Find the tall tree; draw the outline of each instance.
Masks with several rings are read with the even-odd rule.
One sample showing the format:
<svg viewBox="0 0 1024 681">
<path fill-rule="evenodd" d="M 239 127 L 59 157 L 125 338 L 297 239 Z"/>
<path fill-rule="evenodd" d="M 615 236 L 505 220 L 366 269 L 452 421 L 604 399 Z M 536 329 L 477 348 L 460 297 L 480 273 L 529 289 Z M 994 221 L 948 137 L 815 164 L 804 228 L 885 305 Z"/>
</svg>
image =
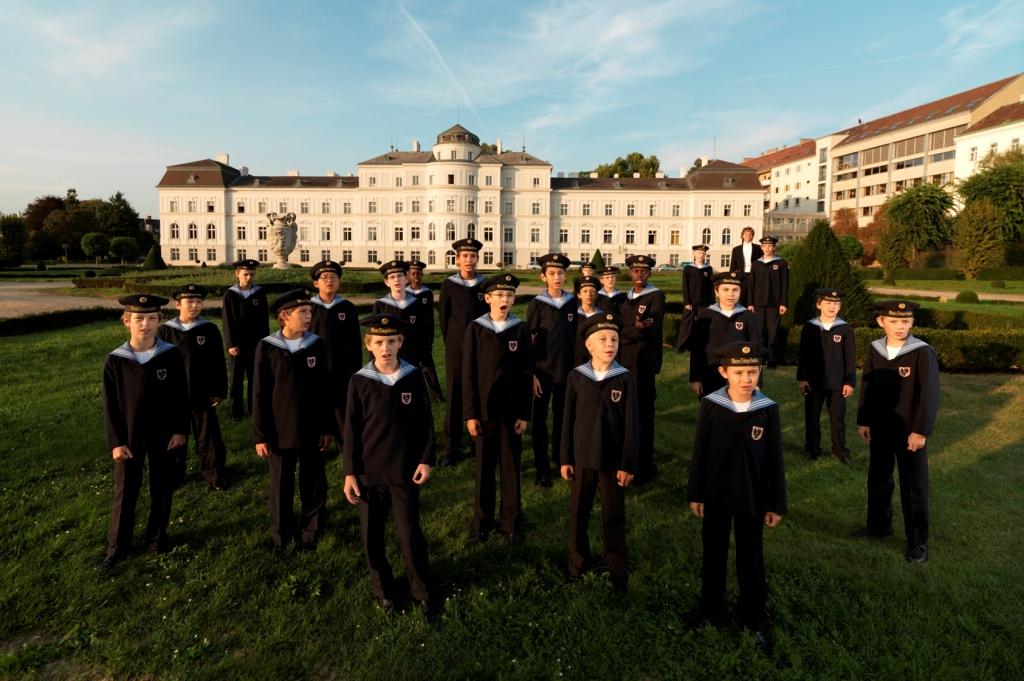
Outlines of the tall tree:
<svg viewBox="0 0 1024 681">
<path fill-rule="evenodd" d="M 45 195 L 47 196 L 38 197 L 27 205 L 23 213 L 23 217 L 27 229 L 30 234 L 43 229 L 44 222 L 49 214 L 55 210 L 64 209 L 65 207 L 64 199 L 53 195 Z"/>
<path fill-rule="evenodd" d="M 793 320 L 799 324 L 816 315 L 814 290 L 825 287 L 841 289 L 846 295 L 842 307 L 842 318 L 851 323 L 864 323 L 870 320 L 871 297 L 861 278 L 854 273 L 850 263 L 828 221 L 823 219 L 815 222 L 810 232 L 802 241 L 790 263 L 790 306 L 793 311 Z"/>
<path fill-rule="evenodd" d="M 875 257 L 882 266 L 884 273 L 884 278 L 887 283 L 894 283 L 896 270 L 907 265 L 908 252 L 910 247 L 906 240 L 906 232 L 897 226 L 889 224 L 880 232 L 875 250 Z"/>
<path fill-rule="evenodd" d="M 950 215 L 953 208 L 953 197 L 940 187 L 929 182 L 925 182 L 891 197 L 886 203 L 886 213 L 891 229 L 896 228 L 903 232 L 901 240 L 910 247 L 911 261 L 916 262 L 919 252 L 941 248 L 949 239 L 951 222 Z"/>
<path fill-rule="evenodd" d="M 833 216 L 832 227 L 837 236 L 846 235 L 856 235 L 859 230 L 859 222 L 855 211 L 851 208 L 843 208 L 836 210 Z"/>
<path fill-rule="evenodd" d="M 617 174 L 621 177 L 632 177 L 633 173 L 639 173 L 641 177 L 653 177 L 660 169 L 660 162 L 656 155 L 645 156 L 638 152 L 632 152 L 623 157 L 618 157 L 611 163 L 598 165 L 594 170 L 600 177 L 611 177 Z"/>
<path fill-rule="evenodd" d="M 140 252 L 139 244 L 134 238 L 122 236 L 111 238 L 109 250 L 111 257 L 119 258 L 122 265 L 134 260 L 139 256 Z"/>
<path fill-rule="evenodd" d="M 697 157 L 693 162 L 691 166 L 687 172 L 687 175 L 703 167 L 704 163 L 703 159 L 701 157 Z"/>
<path fill-rule="evenodd" d="M 955 251 L 955 262 L 958 269 L 969 279 L 975 279 L 983 268 L 1000 266 L 1003 262 L 1003 250 L 1002 229 L 1005 219 L 999 210 L 987 199 L 981 198 L 972 201 L 959 213 L 954 222 L 952 238 Z"/>
<path fill-rule="evenodd" d="M 497 148 L 496 144 L 480 142 L 481 153 L 496 155 L 497 153 Z"/>
<path fill-rule="evenodd" d="M 842 249 L 848 260 L 853 261 L 861 258 L 864 254 L 864 248 L 859 239 L 855 236 L 851 234 L 845 234 L 839 237 L 839 242 Z"/>
<path fill-rule="evenodd" d="M 20 265 L 24 260 L 25 251 L 28 235 L 27 227 L 23 218 L 17 215 L 1 215 L 0 220 L 0 265 L 7 267 L 14 267 Z"/>
<path fill-rule="evenodd" d="M 105 202 L 98 216 L 101 227 L 106 234 L 112 237 L 117 236 L 129 236 L 137 239 L 139 231 L 139 215 L 119 190 Z"/>
<path fill-rule="evenodd" d="M 108 253 L 110 244 L 109 240 L 105 234 L 98 232 L 91 232 L 84 235 L 81 239 L 80 246 L 85 256 L 95 258 L 96 264 L 100 264 L 100 259 Z"/>
<path fill-rule="evenodd" d="M 1008 245 L 1017 242 L 1024 241 L 1024 151 L 1018 150 L 999 155 L 987 157 L 982 163 L 978 172 L 962 181 L 957 188 L 966 205 L 977 200 L 986 199 L 1002 214 L 1001 233 L 1004 243 Z"/>
<path fill-rule="evenodd" d="M 45 222 L 43 231 L 50 233 L 54 239 L 62 248 L 66 246 L 66 254 L 70 257 L 78 257 L 82 255 L 80 244 L 81 238 L 90 232 L 100 231 L 98 221 L 93 210 L 78 204 L 62 210 L 57 210 L 50 213 Z"/>
</svg>

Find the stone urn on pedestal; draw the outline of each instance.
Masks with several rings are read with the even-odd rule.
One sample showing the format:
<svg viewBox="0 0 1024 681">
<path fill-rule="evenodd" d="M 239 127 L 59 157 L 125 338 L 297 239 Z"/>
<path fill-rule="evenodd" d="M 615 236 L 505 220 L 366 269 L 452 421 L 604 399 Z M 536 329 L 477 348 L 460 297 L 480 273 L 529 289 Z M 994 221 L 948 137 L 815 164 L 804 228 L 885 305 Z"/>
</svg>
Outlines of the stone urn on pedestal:
<svg viewBox="0 0 1024 681">
<path fill-rule="evenodd" d="M 276 258 L 273 269 L 288 269 L 293 266 L 287 261 L 289 255 L 295 248 L 297 241 L 297 227 L 295 223 L 295 214 L 290 212 L 286 214 L 268 213 L 267 218 L 269 224 L 268 237 L 269 253 Z"/>
</svg>

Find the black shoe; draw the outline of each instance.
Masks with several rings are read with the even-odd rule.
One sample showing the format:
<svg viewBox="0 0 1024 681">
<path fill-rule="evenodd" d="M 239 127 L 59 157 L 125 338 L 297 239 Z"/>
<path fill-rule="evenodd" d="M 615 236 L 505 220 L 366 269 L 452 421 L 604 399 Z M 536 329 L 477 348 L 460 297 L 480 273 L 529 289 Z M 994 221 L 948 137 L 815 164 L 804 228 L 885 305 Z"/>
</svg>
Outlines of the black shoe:
<svg viewBox="0 0 1024 681">
<path fill-rule="evenodd" d="M 212 481 L 208 482 L 208 489 L 211 491 L 225 491 L 228 489 L 228 485 L 226 481 L 222 479 Z"/>
<path fill-rule="evenodd" d="M 611 577 L 611 582 L 612 588 L 615 593 L 624 594 L 628 592 L 628 577 L 625 575 L 613 575 Z"/>
<path fill-rule="evenodd" d="M 499 534 L 505 537 L 507 542 L 511 546 L 515 546 L 522 545 L 525 540 L 522 530 L 516 529 L 509 533 L 503 530 L 498 530 Z"/>
<path fill-rule="evenodd" d="M 752 631 L 757 649 L 763 655 L 767 657 L 771 657 L 773 653 L 773 644 L 766 630 L 760 629 L 752 630 Z"/>
<path fill-rule="evenodd" d="M 385 597 L 376 598 L 376 606 L 387 616 L 395 615 L 395 605 L 392 599 Z"/>
<path fill-rule="evenodd" d="M 171 549 L 172 541 L 170 537 L 166 535 L 162 535 L 158 540 L 147 545 L 147 553 L 156 555 L 168 553 Z"/>
<path fill-rule="evenodd" d="M 878 533 L 873 532 L 865 527 L 861 527 L 851 534 L 855 538 L 867 538 L 880 539 L 893 534 L 891 529 L 886 532 Z"/>
<path fill-rule="evenodd" d="M 716 626 L 716 622 L 703 607 L 697 607 L 683 614 L 684 623 L 692 630 L 696 630 L 707 627 L 712 627 Z"/>
<path fill-rule="evenodd" d="M 844 465 L 849 463 L 849 452 L 834 452 L 833 457 L 840 463 Z"/>
<path fill-rule="evenodd" d="M 912 563 L 923 563 L 927 561 L 927 549 L 925 545 L 915 545 L 908 548 L 906 554 L 906 561 Z"/>
<path fill-rule="evenodd" d="M 313 553 L 316 549 L 316 542 L 302 542 L 299 547 L 299 551 L 305 553 Z"/>
<path fill-rule="evenodd" d="M 483 544 L 487 542 L 489 535 L 489 530 L 482 529 L 478 530 L 476 529 L 472 529 L 470 535 L 470 541 L 479 544 Z"/>
<path fill-rule="evenodd" d="M 98 568 L 101 573 L 106 574 L 112 570 L 119 561 L 119 557 L 116 554 L 107 556 L 103 559 Z"/>
<path fill-rule="evenodd" d="M 451 453 L 442 458 L 438 464 L 442 467 L 453 467 L 459 464 L 461 460 L 460 455 Z"/>
<path fill-rule="evenodd" d="M 811 452 L 809 451 L 804 454 L 808 460 L 815 460 L 819 459 L 821 455 L 821 451 L 815 452 Z"/>
<path fill-rule="evenodd" d="M 535 485 L 544 488 L 552 488 L 552 483 L 549 474 L 543 473 L 538 473 L 535 477 Z"/>
<path fill-rule="evenodd" d="M 284 555 L 286 550 L 284 545 L 276 544 L 272 539 L 268 539 L 265 543 L 266 549 L 275 557 L 280 557 Z"/>
</svg>

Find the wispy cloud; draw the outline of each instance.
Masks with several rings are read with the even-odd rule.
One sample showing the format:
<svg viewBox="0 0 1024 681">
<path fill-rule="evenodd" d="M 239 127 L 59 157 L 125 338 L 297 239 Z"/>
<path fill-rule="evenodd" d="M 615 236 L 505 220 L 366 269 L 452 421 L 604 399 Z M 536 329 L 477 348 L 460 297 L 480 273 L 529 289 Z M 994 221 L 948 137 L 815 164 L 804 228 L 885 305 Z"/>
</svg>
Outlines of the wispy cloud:
<svg viewBox="0 0 1024 681">
<path fill-rule="evenodd" d="M 950 51 L 953 63 L 962 63 L 1012 44 L 1024 42 L 1024 5 L 1018 0 L 1001 0 L 993 6 L 979 13 L 976 5 L 970 5 L 954 8 L 941 17 L 940 22 L 947 32 L 946 40 L 940 49 Z M 1019 52 L 1016 68 L 1020 67 L 1022 60 Z"/>
</svg>

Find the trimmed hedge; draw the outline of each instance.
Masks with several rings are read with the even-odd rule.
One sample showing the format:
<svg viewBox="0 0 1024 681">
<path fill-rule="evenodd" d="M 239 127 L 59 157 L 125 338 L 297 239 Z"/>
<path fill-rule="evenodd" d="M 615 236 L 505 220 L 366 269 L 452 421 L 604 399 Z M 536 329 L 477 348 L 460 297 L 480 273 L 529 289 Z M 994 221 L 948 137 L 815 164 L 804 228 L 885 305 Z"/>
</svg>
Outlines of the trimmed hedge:
<svg viewBox="0 0 1024 681">
<path fill-rule="evenodd" d="M 181 286 L 174 284 L 159 284 L 159 279 L 114 277 L 100 278 L 79 278 L 73 280 L 74 287 L 84 289 L 130 289 L 134 292 L 147 293 L 168 297 Z M 382 296 L 386 288 L 382 281 L 364 282 L 348 282 L 342 281 L 338 291 L 343 294 L 356 294 L 380 292 Z M 297 288 L 313 289 L 311 283 L 307 281 L 302 283 L 284 282 L 272 282 L 259 284 L 268 294 L 281 293 Z M 221 297 L 232 284 L 225 285 L 207 285 L 209 297 Z"/>
<path fill-rule="evenodd" d="M 65 310 L 5 319 L 0 319 L 0 337 L 20 335 L 44 331 L 57 330 L 79 325 L 102 321 L 117 320 L 122 314 L 122 310 L 115 308 L 97 307 L 83 309 Z"/>
<path fill-rule="evenodd" d="M 935 281 L 952 280 L 961 281 L 965 279 L 962 273 L 956 270 L 948 268 L 932 268 L 912 269 L 902 268 L 895 271 L 894 280 L 920 280 Z M 854 270 L 864 281 L 883 280 L 883 270 L 874 268 L 858 268 Z M 1011 277 L 991 277 L 994 278 L 1013 278 Z"/>
<path fill-rule="evenodd" d="M 1003 280 L 1019 281 L 1024 280 L 1024 267 L 1000 267 L 998 268 L 990 268 L 982 269 L 978 276 L 978 280 L 984 280 L 988 281 Z"/>
</svg>

